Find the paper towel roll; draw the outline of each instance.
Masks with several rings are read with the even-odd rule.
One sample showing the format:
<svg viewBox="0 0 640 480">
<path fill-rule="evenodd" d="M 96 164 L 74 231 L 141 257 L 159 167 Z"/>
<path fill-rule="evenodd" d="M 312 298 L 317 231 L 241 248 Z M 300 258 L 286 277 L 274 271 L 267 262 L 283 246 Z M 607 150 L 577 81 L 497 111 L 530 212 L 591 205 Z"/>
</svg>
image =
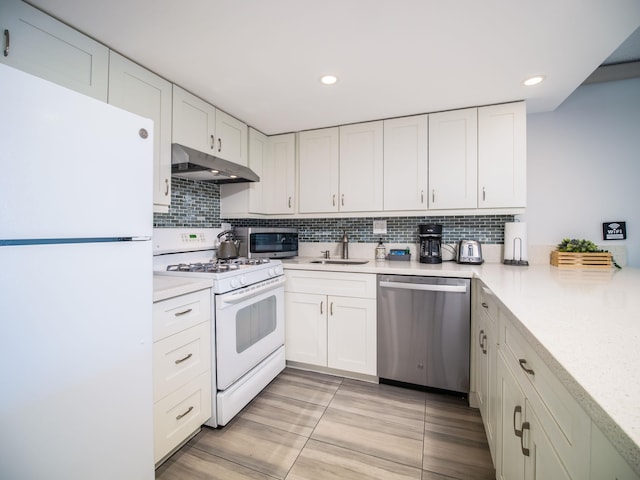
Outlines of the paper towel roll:
<svg viewBox="0 0 640 480">
<path fill-rule="evenodd" d="M 505 231 L 504 256 L 504 260 L 528 260 L 526 222 L 509 222 L 505 224 Z"/>
</svg>

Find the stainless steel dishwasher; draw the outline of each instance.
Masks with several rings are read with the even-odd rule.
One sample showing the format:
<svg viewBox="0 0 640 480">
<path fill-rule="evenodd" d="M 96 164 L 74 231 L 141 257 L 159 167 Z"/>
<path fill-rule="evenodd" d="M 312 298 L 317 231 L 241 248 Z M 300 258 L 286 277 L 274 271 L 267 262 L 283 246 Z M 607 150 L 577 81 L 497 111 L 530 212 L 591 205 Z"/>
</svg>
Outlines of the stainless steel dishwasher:
<svg viewBox="0 0 640 480">
<path fill-rule="evenodd" d="M 378 376 L 382 381 L 387 380 L 441 389 L 469 394 L 470 319 L 471 297 L 469 279 L 459 278 L 394 275 L 378 275 L 377 307 L 378 341 Z"/>
</svg>

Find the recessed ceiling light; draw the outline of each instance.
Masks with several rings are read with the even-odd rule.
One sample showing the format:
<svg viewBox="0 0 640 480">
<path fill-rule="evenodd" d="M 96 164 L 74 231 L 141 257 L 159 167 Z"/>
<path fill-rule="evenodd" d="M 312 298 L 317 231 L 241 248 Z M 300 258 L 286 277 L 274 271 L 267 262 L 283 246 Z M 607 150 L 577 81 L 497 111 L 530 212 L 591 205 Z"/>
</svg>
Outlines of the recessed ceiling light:
<svg viewBox="0 0 640 480">
<path fill-rule="evenodd" d="M 333 75 L 325 75 L 320 78 L 321 83 L 325 85 L 331 85 L 335 84 L 338 80 L 337 76 Z"/>
<path fill-rule="evenodd" d="M 542 82 L 545 78 L 545 77 L 541 75 L 537 75 L 529 78 L 523 81 L 524 86 L 533 86 L 538 84 Z"/>
</svg>

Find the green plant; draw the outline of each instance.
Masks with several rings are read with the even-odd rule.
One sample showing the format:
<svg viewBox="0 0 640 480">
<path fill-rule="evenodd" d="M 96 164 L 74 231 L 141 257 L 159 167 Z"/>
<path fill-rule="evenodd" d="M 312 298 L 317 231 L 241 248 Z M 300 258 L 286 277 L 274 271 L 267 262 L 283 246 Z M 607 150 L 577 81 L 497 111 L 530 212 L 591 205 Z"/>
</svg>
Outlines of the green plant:
<svg viewBox="0 0 640 480">
<path fill-rule="evenodd" d="M 565 252 L 575 252 L 579 253 L 592 252 L 604 252 L 599 247 L 589 240 L 581 239 L 583 240 L 565 238 L 557 247 L 558 251 Z"/>
</svg>

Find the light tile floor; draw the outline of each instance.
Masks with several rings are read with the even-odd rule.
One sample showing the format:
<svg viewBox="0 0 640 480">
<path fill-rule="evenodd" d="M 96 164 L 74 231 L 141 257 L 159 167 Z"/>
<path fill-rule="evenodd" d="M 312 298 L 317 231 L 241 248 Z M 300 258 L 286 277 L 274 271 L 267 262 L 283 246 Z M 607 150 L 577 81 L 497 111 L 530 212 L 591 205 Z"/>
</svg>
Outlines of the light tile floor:
<svg viewBox="0 0 640 480">
<path fill-rule="evenodd" d="M 467 401 L 447 395 L 423 392 L 386 385 L 375 384 L 287 368 L 228 425 L 217 429 L 205 428 L 156 471 L 156 480 L 225 480 L 270 479 L 303 480 L 374 479 L 395 480 L 496 479 L 484 430 L 478 411 L 467 406 Z"/>
</svg>

